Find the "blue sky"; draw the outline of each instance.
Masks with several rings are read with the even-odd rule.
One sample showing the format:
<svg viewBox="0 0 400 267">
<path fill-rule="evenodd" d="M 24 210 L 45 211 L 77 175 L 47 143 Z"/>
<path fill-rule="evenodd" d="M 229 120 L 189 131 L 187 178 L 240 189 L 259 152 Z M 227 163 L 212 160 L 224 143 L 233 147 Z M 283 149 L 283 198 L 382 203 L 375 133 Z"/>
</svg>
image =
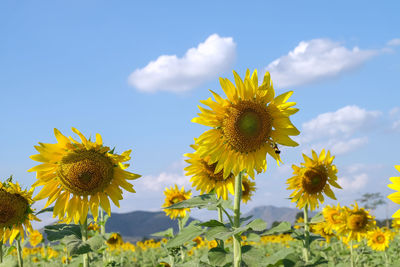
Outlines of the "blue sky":
<svg viewBox="0 0 400 267">
<path fill-rule="evenodd" d="M 28 157 L 35 153 L 33 146 L 40 142 L 55 142 L 52 128 L 57 128 L 67 135 L 72 135 L 71 127 L 76 127 L 86 135 L 102 134 L 105 144 L 117 147 L 117 151 L 134 150 L 131 171 L 144 175 L 135 185 L 137 194 L 127 194 L 118 212 L 137 210 L 159 210 L 163 200 L 162 189 L 176 182 L 187 187 L 191 185 L 183 174 L 183 154 L 191 151 L 189 144 L 207 128 L 189 122 L 198 112 L 198 101 L 210 97 L 209 89 L 222 93 L 218 80 L 219 76 L 233 79 L 233 68 L 243 77 L 247 68 L 258 69 L 261 76 L 266 70 L 270 71 L 278 94 L 291 89 L 295 92 L 291 98 L 301 110 L 291 119 L 302 133 L 299 137 L 300 147 L 293 149 L 282 149 L 283 166 L 279 167 L 269 158 L 269 170 L 256 178 L 258 192 L 244 210 L 260 205 L 296 206 L 288 200 L 285 182 L 291 175 L 291 165 L 301 162 L 301 152 L 310 153 L 311 148 L 320 149 L 324 147 L 334 152 L 343 190 L 337 191 L 338 201 L 348 204 L 366 192 L 382 192 L 385 196 L 392 191 L 385 187 L 389 182 L 389 177 L 397 175 L 394 165 L 398 164 L 400 121 L 399 89 L 400 59 L 399 3 L 395 1 L 367 5 L 362 1 L 338 1 L 334 3 L 281 1 L 254 1 L 251 5 L 233 1 L 205 1 L 183 4 L 177 1 L 0 1 L 0 126 L 2 150 L 0 154 L 0 177 L 6 178 L 12 173 L 24 186 L 30 186 L 35 180 L 34 174 L 25 171 L 37 164 Z M 375 214 L 384 218 L 387 209 L 382 207 Z M 388 214 L 399 208 L 388 202 Z"/>
</svg>

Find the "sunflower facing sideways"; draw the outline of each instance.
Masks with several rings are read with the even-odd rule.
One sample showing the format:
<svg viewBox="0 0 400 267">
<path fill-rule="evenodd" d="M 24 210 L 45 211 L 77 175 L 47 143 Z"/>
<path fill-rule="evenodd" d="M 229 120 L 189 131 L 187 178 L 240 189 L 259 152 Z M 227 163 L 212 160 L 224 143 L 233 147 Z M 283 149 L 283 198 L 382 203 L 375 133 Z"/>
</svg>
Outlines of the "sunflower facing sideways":
<svg viewBox="0 0 400 267">
<path fill-rule="evenodd" d="M 305 162 L 299 167 L 295 165 L 292 165 L 294 176 L 287 180 L 288 190 L 295 190 L 290 196 L 292 198 L 292 202 L 297 202 L 297 207 L 302 208 L 307 205 L 313 210 L 324 202 L 324 198 L 323 193 L 332 199 L 336 199 L 334 194 L 330 186 L 342 189 L 336 182 L 337 178 L 336 174 L 337 172 L 336 166 L 331 164 L 334 158 L 335 157 L 330 155 L 330 150 L 326 154 L 324 149 L 318 157 L 317 153 L 312 149 L 312 159 L 304 154 L 303 155 Z"/>
<path fill-rule="evenodd" d="M 215 168 L 218 163 L 209 164 L 210 157 L 208 156 L 201 158 L 197 152 L 184 154 L 186 155 L 183 155 L 189 158 L 185 161 L 190 165 L 184 168 L 187 176 L 192 176 L 190 180 L 192 182 L 192 186 L 199 190 L 201 194 L 208 193 L 214 190 L 218 198 L 228 199 L 228 192 L 230 192 L 233 196 L 234 192 L 234 186 L 235 178 L 233 174 L 231 174 L 225 178 L 223 176 L 223 170 L 215 174 Z M 191 145 L 192 148 L 196 150 L 198 147 L 198 145 Z"/>
<path fill-rule="evenodd" d="M 247 176 L 244 176 L 242 182 L 242 201 L 245 203 L 247 203 L 251 198 L 256 190 L 255 183 L 256 182 L 252 182 Z"/>
<path fill-rule="evenodd" d="M 214 173 L 218 173 L 223 170 L 223 179 L 227 178 L 232 172 L 235 176 L 244 170 L 254 179 L 255 171 L 259 173 L 267 169 L 266 157 L 267 153 L 279 162 L 280 160 L 277 144 L 288 146 L 297 146 L 298 144 L 289 137 L 300 133 L 290 121 L 289 116 L 295 114 L 299 109 L 291 107 L 297 103 L 287 101 L 293 92 L 287 92 L 276 97 L 269 73 L 266 73 L 260 87 L 256 69 L 250 77 L 250 70 L 247 70 L 244 82 L 234 70 L 235 84 L 225 78 L 220 78 L 220 84 L 228 99 L 223 98 L 216 93 L 210 90 L 216 100 L 210 99 L 199 101 L 211 109 L 206 109 L 199 106 L 201 113 L 191 121 L 213 128 L 203 133 L 196 141 L 199 146 L 197 151 L 202 158 L 209 156 L 209 164 L 216 164 Z"/>
<path fill-rule="evenodd" d="M 32 220 L 40 221 L 33 213 L 31 206 L 33 202 L 32 198 L 33 190 L 22 190 L 19 184 L 9 181 L 3 182 L 5 183 L 0 182 L 0 239 L 4 244 L 9 240 L 10 246 L 18 235 L 23 239 L 24 239 L 25 232 L 32 232 L 33 230 L 31 224 Z"/>
<path fill-rule="evenodd" d="M 187 191 L 185 191 L 183 185 L 180 191 L 179 189 L 175 183 L 175 187 L 166 188 L 164 192 L 165 196 L 166 194 L 165 203 L 161 206 L 165 208 L 182 201 L 185 200 L 190 199 L 191 195 L 191 190 Z M 164 209 L 165 212 L 167 216 L 168 216 L 172 219 L 174 219 L 178 217 L 180 218 L 184 218 L 186 216 L 186 212 L 190 212 L 190 208 L 184 208 L 180 209 Z"/>
<path fill-rule="evenodd" d="M 136 193 L 132 186 L 127 180 L 133 180 L 142 176 L 124 170 L 130 166 L 125 162 L 130 160 L 130 156 L 131 150 L 125 151 L 121 155 L 115 154 L 113 150 L 103 144 L 100 134 L 96 134 L 96 141 L 94 142 L 88 139 L 76 129 L 72 127 L 72 131 L 80 137 L 81 143 L 71 137 L 67 138 L 59 130 L 53 129 L 58 143 L 54 144 L 42 143 L 35 147 L 39 154 L 31 156 L 31 159 L 42 163 L 27 171 L 37 172 L 37 180 L 32 187 L 44 186 L 35 198 L 37 200 L 48 198 L 45 208 L 55 202 L 53 214 L 54 217 L 58 216 L 60 220 L 65 219 L 69 224 L 73 219 L 75 223 L 82 223 L 86 220 L 89 207 L 95 220 L 97 220 L 99 204 L 110 216 L 111 211 L 109 197 L 115 205 L 119 208 L 119 200 L 122 200 L 122 188 L 130 192 Z"/>
</svg>

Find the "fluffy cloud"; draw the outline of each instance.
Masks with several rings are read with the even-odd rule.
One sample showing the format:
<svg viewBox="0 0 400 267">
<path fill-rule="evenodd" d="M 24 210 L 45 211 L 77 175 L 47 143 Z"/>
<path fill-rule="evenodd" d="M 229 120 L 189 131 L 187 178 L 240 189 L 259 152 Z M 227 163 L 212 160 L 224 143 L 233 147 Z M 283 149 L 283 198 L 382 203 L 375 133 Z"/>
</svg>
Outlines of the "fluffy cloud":
<svg viewBox="0 0 400 267">
<path fill-rule="evenodd" d="M 349 177 L 344 177 L 338 178 L 338 184 L 344 189 L 342 190 L 347 190 L 352 191 L 361 189 L 367 184 L 368 180 L 368 176 L 366 173 L 362 173 Z"/>
<path fill-rule="evenodd" d="M 162 192 L 166 187 L 169 187 L 175 184 L 179 187 L 184 186 L 187 188 L 191 187 L 190 186 L 189 177 L 185 176 L 184 173 L 175 173 L 163 172 L 159 174 L 154 176 L 155 175 L 148 175 L 144 176 L 137 180 L 136 186 L 142 190 L 144 189 L 146 190 Z"/>
<path fill-rule="evenodd" d="M 400 46 L 400 38 L 396 38 L 391 40 L 387 43 L 387 45 L 392 46 Z"/>
<path fill-rule="evenodd" d="M 175 55 L 165 55 L 159 56 L 156 60 L 149 63 L 143 68 L 137 69 L 131 73 L 128 80 L 129 84 L 141 91 L 146 92 L 166 91 L 175 92 L 181 92 L 190 90 L 215 77 L 221 73 L 230 69 L 236 57 L 236 45 L 231 37 L 221 37 L 217 34 L 213 34 L 195 48 L 190 48 L 182 58 L 179 58 Z"/>
<path fill-rule="evenodd" d="M 286 55 L 279 58 L 270 63 L 265 69 L 270 72 L 274 82 L 279 88 L 283 88 L 310 83 L 317 80 L 337 75 L 343 72 L 360 66 L 366 61 L 378 53 L 376 50 L 362 50 L 357 47 L 349 49 L 336 42 L 326 39 L 312 39 L 314 40 L 300 42 L 295 48 Z"/>
<path fill-rule="evenodd" d="M 354 136 L 373 128 L 377 123 L 378 118 L 381 116 L 381 112 L 377 111 L 369 111 L 353 105 L 354 106 L 346 106 L 334 112 L 324 113 L 309 121 L 302 124 L 302 130 L 298 140 L 301 144 L 305 144 L 314 149 L 320 150 L 324 148 L 330 149 L 335 155 L 347 153 L 363 146 L 368 142 L 368 136 L 354 137 Z M 309 150 L 307 146 L 306 152 Z"/>
</svg>

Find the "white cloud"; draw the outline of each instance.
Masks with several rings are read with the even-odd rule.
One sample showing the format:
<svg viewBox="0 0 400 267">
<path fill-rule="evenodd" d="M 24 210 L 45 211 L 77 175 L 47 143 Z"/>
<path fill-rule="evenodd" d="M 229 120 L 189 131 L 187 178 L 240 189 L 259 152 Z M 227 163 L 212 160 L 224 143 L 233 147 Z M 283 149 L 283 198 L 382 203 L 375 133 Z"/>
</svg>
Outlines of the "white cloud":
<svg viewBox="0 0 400 267">
<path fill-rule="evenodd" d="M 146 190 L 163 192 L 166 187 L 174 186 L 172 185 L 176 184 L 178 185 L 178 187 L 185 186 L 185 188 L 189 188 L 191 184 L 189 181 L 190 178 L 182 173 L 181 174 L 177 173 L 176 173 L 163 172 L 155 176 L 153 175 L 148 175 L 144 176 L 137 180 L 136 186 L 141 188 L 141 190 L 145 189 Z"/>
<path fill-rule="evenodd" d="M 334 155 L 344 154 L 359 148 L 368 143 L 368 136 L 355 137 L 355 135 L 365 134 L 368 129 L 373 129 L 382 113 L 378 111 L 368 111 L 357 106 L 353 105 L 351 106 L 346 106 L 334 112 L 329 112 L 318 115 L 316 118 L 302 124 L 301 134 L 297 139 L 298 143 L 308 145 L 303 149 L 303 153 L 307 153 L 310 148 L 317 150 L 321 150 L 322 148 L 329 149 Z"/>
<path fill-rule="evenodd" d="M 131 73 L 128 80 L 129 84 L 141 91 L 146 92 L 166 91 L 175 92 L 181 92 L 190 90 L 215 77 L 221 73 L 230 69 L 236 57 L 236 45 L 231 37 L 221 37 L 217 34 L 212 34 L 205 41 L 194 48 L 190 48 L 182 58 L 179 58 L 175 55 L 165 55 L 159 56 L 156 60 L 149 63 L 143 68 L 137 69 Z"/>
<path fill-rule="evenodd" d="M 338 42 L 327 39 L 315 39 L 308 41 L 302 41 L 291 51 L 286 55 L 279 58 L 270 63 L 265 69 L 270 72 L 275 85 L 280 88 L 283 88 L 310 83 L 328 77 L 335 76 L 345 71 L 353 69 L 360 66 L 366 61 L 378 53 L 376 50 L 362 50 L 357 47 L 350 49 L 343 46 Z"/>
<path fill-rule="evenodd" d="M 400 38 L 397 38 L 393 39 L 389 41 L 388 41 L 387 45 L 392 46 L 400 46 Z"/>
<path fill-rule="evenodd" d="M 353 191 L 361 189 L 367 184 L 368 180 L 368 175 L 365 173 L 360 173 L 362 174 L 358 174 L 351 176 L 347 176 L 339 178 L 338 179 L 338 183 L 343 189 L 344 190 L 349 191 Z"/>
</svg>

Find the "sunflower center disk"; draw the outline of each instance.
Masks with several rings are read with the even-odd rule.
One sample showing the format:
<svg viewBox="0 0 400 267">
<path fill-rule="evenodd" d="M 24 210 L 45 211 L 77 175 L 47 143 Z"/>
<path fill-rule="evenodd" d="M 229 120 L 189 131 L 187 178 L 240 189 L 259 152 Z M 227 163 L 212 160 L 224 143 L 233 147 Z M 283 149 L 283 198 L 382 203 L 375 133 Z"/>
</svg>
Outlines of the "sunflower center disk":
<svg viewBox="0 0 400 267">
<path fill-rule="evenodd" d="M 0 228 L 11 227 L 18 224 L 25 222 L 27 212 L 29 207 L 29 203 L 21 196 L 17 194 L 12 194 L 2 190 L 0 190 Z"/>
<path fill-rule="evenodd" d="M 110 158 L 94 150 L 83 150 L 79 151 L 75 151 L 66 155 L 62 158 L 61 163 L 57 171 L 61 184 L 74 194 L 79 195 L 91 195 L 104 190 L 109 185 L 113 178 L 114 171 L 113 168 L 113 164 Z"/>
<path fill-rule="evenodd" d="M 326 184 L 328 178 L 327 173 L 323 169 L 317 168 L 313 168 L 308 170 L 304 173 L 304 174 L 302 182 L 302 186 L 305 192 L 309 193 L 310 194 L 314 194 L 322 192 Z"/>
<path fill-rule="evenodd" d="M 172 205 L 176 203 L 180 202 L 184 200 L 186 200 L 186 198 L 182 195 L 179 195 L 172 197 L 169 202 L 170 202 L 170 205 Z"/>
<path fill-rule="evenodd" d="M 379 234 L 376 238 L 376 243 L 383 244 L 385 241 L 385 237 L 384 236 L 380 234 L 380 236 Z"/>
<path fill-rule="evenodd" d="M 204 168 L 205 172 L 209 179 L 216 181 L 222 181 L 224 180 L 223 175 L 223 170 L 215 174 L 215 169 L 217 165 L 217 163 L 209 164 L 205 161 L 204 160 L 202 161 Z"/>
<path fill-rule="evenodd" d="M 347 222 L 348 227 L 352 230 L 358 231 L 364 229 L 367 223 L 367 219 L 364 213 L 360 212 L 357 212 L 351 215 L 350 216 Z"/>
<path fill-rule="evenodd" d="M 246 153 L 258 150 L 268 141 L 272 128 L 272 117 L 265 106 L 251 101 L 243 101 L 231 106 L 228 111 L 228 115 L 224 118 L 223 125 L 223 134 L 229 144 L 237 151 L 242 153 Z"/>
</svg>

